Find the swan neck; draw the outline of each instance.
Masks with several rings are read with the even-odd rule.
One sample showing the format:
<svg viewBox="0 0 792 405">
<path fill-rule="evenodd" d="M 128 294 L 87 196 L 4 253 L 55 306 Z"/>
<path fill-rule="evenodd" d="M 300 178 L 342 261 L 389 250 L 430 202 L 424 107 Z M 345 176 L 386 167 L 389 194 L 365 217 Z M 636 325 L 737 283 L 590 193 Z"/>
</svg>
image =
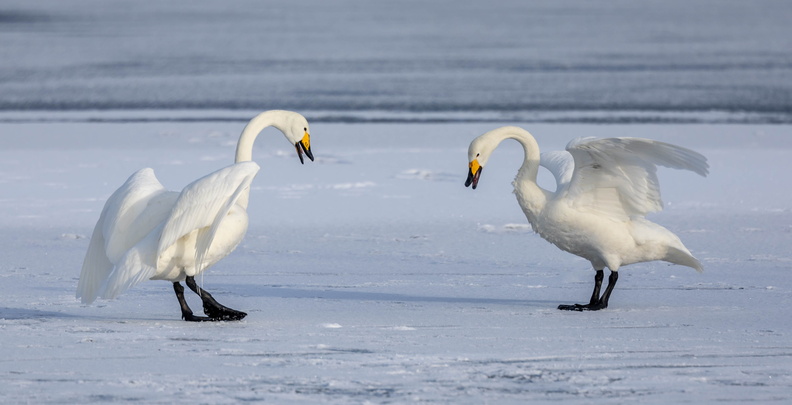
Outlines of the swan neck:
<svg viewBox="0 0 792 405">
<path fill-rule="evenodd" d="M 248 161 L 252 161 L 252 155 L 253 145 L 260 132 L 267 127 L 273 126 L 279 129 L 278 120 L 279 116 L 277 111 L 266 111 L 251 119 L 242 132 L 237 145 L 235 161 L 236 163 Z"/>
<path fill-rule="evenodd" d="M 521 128 L 516 127 L 508 132 L 504 139 L 512 138 L 518 141 L 523 148 L 525 155 L 522 165 L 518 171 L 513 183 L 515 193 L 523 210 L 535 231 L 538 225 L 537 220 L 538 216 L 544 208 L 548 200 L 548 193 L 537 185 L 537 179 L 540 160 L 540 150 L 538 144 L 533 136 L 528 132 Z"/>
<path fill-rule="evenodd" d="M 520 143 L 524 151 L 524 159 L 517 175 L 516 180 L 521 181 L 529 181 L 535 184 L 537 179 L 540 159 L 540 150 L 538 144 L 533 136 L 527 131 L 521 128 L 516 128 L 505 133 L 503 139 L 515 139 Z"/>
<path fill-rule="evenodd" d="M 266 111 L 251 119 L 242 132 L 238 141 L 235 159 L 235 163 L 250 161 L 252 160 L 252 153 L 254 142 L 263 129 L 273 126 L 284 132 L 279 124 L 282 120 L 280 111 Z M 242 192 L 237 201 L 236 204 L 247 210 L 249 202 L 249 195 L 250 191 L 249 188 Z"/>
</svg>

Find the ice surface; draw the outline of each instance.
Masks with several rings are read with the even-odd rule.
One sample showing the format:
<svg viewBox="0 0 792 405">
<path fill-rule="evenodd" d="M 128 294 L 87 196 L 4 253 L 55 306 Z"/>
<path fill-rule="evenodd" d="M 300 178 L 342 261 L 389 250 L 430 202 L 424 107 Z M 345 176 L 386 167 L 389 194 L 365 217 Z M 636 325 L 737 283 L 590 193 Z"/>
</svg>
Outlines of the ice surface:
<svg viewBox="0 0 792 405">
<path fill-rule="evenodd" d="M 726 402 L 787 403 L 792 399 L 792 327 L 787 308 L 792 302 L 792 195 L 790 191 L 790 126 L 769 125 L 620 125 L 534 124 L 527 127 L 545 149 L 558 149 L 575 136 L 643 136 L 687 146 L 707 155 L 712 166 L 709 178 L 663 168 L 658 172 L 667 209 L 651 218 L 676 232 L 705 266 L 704 274 L 659 262 L 624 267 L 609 309 L 592 314 L 556 311 L 557 304 L 586 301 L 594 274 L 585 261 L 558 250 L 531 232 L 509 188 L 522 154 L 516 143 L 505 143 L 494 154 L 476 192 L 464 187 L 467 142 L 499 123 L 413 124 L 314 123 L 312 144 L 317 161 L 302 165 L 277 131 L 268 128 L 258 140 L 253 157 L 263 167 L 253 184 L 250 209 L 251 227 L 241 246 L 199 280 L 221 303 L 250 313 L 243 322 L 202 324 L 183 322 L 169 283 L 146 281 L 115 300 L 83 307 L 73 295 L 90 233 L 105 200 L 135 169 L 152 166 L 165 186 L 177 190 L 197 177 L 230 163 L 242 121 L 89 122 L 69 119 L 52 122 L 0 122 L 0 243 L 4 246 L 0 266 L 0 395 L 5 403 L 237 403 L 241 402 L 296 403 L 704 403 Z M 193 294 L 187 297 L 196 310 L 200 308 Z"/>
<path fill-rule="evenodd" d="M 56 0 L 4 0 L 0 14 L 0 110 L 169 109 L 293 109 L 303 111 L 325 111 L 328 119 L 428 119 L 451 120 L 488 117 L 529 120 L 687 121 L 701 119 L 690 112 L 709 114 L 707 120 L 734 121 L 792 122 L 792 1 L 672 0 L 591 2 L 584 0 L 500 1 L 496 2 L 420 1 L 309 0 L 241 1 L 174 0 L 141 6 L 138 1 Z"/>
</svg>

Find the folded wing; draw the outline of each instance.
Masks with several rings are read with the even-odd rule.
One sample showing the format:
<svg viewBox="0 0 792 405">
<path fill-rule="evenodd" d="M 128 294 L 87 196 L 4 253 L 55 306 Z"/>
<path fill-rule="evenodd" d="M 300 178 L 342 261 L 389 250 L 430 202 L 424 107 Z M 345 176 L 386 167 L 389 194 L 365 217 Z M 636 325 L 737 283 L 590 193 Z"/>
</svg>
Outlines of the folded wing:
<svg viewBox="0 0 792 405">
<path fill-rule="evenodd" d="M 234 164 L 199 179 L 185 187 L 179 196 L 169 216 L 166 221 L 158 242 L 157 252 L 158 256 L 182 237 L 194 231 L 198 231 L 195 255 L 196 265 L 196 273 L 203 269 L 203 259 L 210 247 L 222 220 L 238 200 L 243 191 L 249 187 L 253 179 L 259 170 L 259 166 L 255 162 L 249 161 Z"/>
</svg>

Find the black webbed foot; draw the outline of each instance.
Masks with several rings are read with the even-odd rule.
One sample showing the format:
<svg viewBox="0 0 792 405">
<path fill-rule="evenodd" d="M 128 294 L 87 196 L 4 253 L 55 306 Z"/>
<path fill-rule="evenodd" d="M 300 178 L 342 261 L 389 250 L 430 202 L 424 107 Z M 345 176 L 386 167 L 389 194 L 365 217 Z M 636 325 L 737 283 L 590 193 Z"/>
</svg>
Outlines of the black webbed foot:
<svg viewBox="0 0 792 405">
<path fill-rule="evenodd" d="M 586 305 L 581 304 L 563 305 L 563 304 L 558 306 L 558 310 L 577 311 L 596 311 L 602 309 L 607 308 L 607 306 L 603 306 L 600 302 L 595 304 L 584 304 Z"/>
<path fill-rule="evenodd" d="M 215 305 L 208 304 L 205 301 L 203 308 L 206 315 L 213 320 L 220 321 L 232 321 L 241 320 L 246 317 L 247 313 L 240 311 L 235 310 L 224 306 L 218 303 Z"/>
<path fill-rule="evenodd" d="M 241 320 L 246 317 L 247 313 L 229 308 L 217 302 L 209 292 L 197 286 L 194 277 L 187 277 L 186 282 L 189 288 L 197 294 L 202 299 L 204 312 L 211 321 L 236 321 Z"/>
<path fill-rule="evenodd" d="M 184 321 L 193 322 L 202 322 L 213 321 L 216 320 L 209 317 L 200 316 L 196 316 L 191 312 L 187 313 L 182 313 L 182 318 Z"/>
<path fill-rule="evenodd" d="M 605 292 L 600 297 L 600 291 L 604 275 L 603 270 L 597 270 L 595 276 L 595 283 L 590 302 L 587 304 L 559 305 L 558 310 L 577 311 L 595 311 L 607 308 L 609 299 L 618 279 L 618 273 L 614 271 L 611 272 Z"/>
</svg>

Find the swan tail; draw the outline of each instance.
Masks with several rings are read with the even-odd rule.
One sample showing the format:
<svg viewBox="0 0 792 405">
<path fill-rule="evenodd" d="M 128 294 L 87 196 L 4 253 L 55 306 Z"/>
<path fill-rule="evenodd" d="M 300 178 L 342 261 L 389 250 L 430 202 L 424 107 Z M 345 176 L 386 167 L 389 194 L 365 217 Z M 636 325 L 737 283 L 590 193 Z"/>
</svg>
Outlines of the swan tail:
<svg viewBox="0 0 792 405">
<path fill-rule="evenodd" d="M 95 301 L 103 284 L 112 272 L 113 265 L 108 258 L 105 252 L 105 244 L 102 229 L 101 220 L 96 226 L 92 235 L 90 244 L 85 256 L 76 292 L 76 298 L 80 299 L 83 304 L 90 304 Z"/>
<path fill-rule="evenodd" d="M 703 267 L 699 260 L 690 254 L 687 250 L 683 250 L 672 247 L 669 247 L 668 251 L 664 260 L 672 263 L 685 266 L 690 267 L 694 269 L 699 272 L 703 272 Z"/>
</svg>

